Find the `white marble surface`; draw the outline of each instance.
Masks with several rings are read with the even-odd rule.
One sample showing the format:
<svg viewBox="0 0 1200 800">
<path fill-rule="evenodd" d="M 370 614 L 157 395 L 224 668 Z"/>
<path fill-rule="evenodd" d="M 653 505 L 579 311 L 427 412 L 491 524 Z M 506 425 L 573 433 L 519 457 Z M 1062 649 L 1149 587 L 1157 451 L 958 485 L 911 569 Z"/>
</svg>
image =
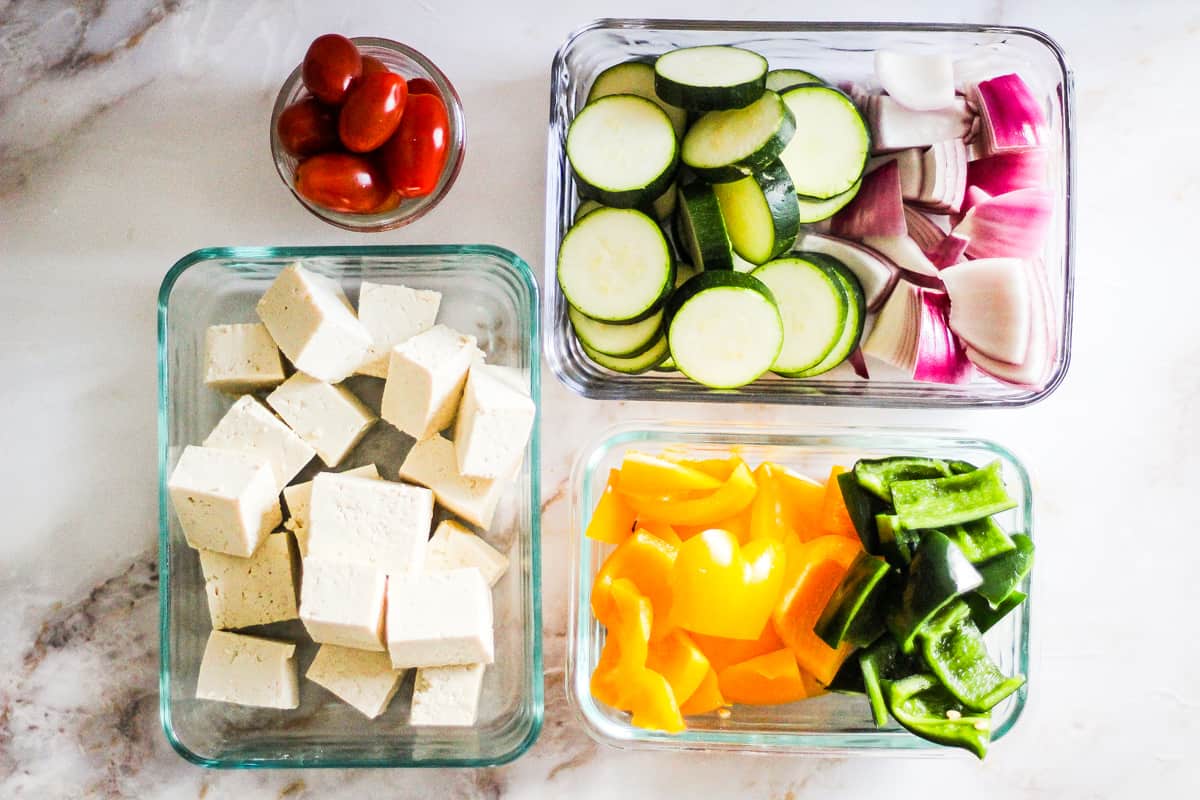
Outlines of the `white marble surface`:
<svg viewBox="0 0 1200 800">
<path fill-rule="evenodd" d="M 1193 796 L 1200 781 L 1200 714 L 1197 560 L 1200 548 L 1191 509 L 1200 470 L 1200 349 L 1195 312 L 1200 276 L 1188 239 L 1200 208 L 1195 81 L 1200 72 L 1200 7 L 1193 2 L 1055 4 L 1040 2 L 816 2 L 785 4 L 740 0 L 559 2 L 231 2 L 0 0 L 0 492 L 6 517 L 0 540 L 0 798 L 545 797 L 634 798 L 667 796 L 962 798 Z M 682 15 L 701 17 L 901 19 L 1000 22 L 1041 27 L 1063 43 L 1076 69 L 1079 103 L 1078 306 L 1073 364 L 1064 387 L 1042 405 L 1018 412 L 876 412 L 826 408 L 717 408 L 589 402 L 571 395 L 550 377 L 545 384 L 544 563 L 547 713 L 542 738 L 525 758 L 503 768 L 475 771 L 209 772 L 184 763 L 166 744 L 157 720 L 154 302 L 161 275 L 180 255 L 205 245 L 489 241 L 515 250 L 541 270 L 547 80 L 551 56 L 568 31 L 596 16 Z M 1008 443 L 1033 467 L 1040 515 L 1031 698 L 1022 723 L 981 765 L 965 758 L 931 761 L 627 754 L 592 744 L 562 701 L 567 584 L 564 485 L 576 448 L 599 424 L 637 415 L 694 419 L 728 416 L 803 424 L 872 423 L 960 427 Z M 331 30 L 404 39 L 432 56 L 456 82 L 466 104 L 472 145 L 458 184 L 444 205 L 412 228 L 366 238 L 338 231 L 309 217 L 280 185 L 266 150 L 266 121 L 277 84 L 315 35 Z"/>
</svg>

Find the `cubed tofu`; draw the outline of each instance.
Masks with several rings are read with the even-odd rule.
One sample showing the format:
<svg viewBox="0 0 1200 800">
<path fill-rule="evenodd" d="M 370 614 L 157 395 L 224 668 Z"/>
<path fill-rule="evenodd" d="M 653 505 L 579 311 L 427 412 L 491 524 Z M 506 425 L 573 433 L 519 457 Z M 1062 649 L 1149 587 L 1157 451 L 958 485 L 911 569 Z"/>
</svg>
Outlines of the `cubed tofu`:
<svg viewBox="0 0 1200 800">
<path fill-rule="evenodd" d="M 383 570 L 366 563 L 326 561 L 309 557 L 303 561 L 299 616 L 313 641 L 364 650 L 385 651 L 383 631 L 387 577 Z"/>
<path fill-rule="evenodd" d="M 372 720 L 384 713 L 398 689 L 407 670 L 394 670 L 386 653 L 347 648 L 328 644 L 323 644 L 305 674 L 308 679 L 321 686 Z"/>
<path fill-rule="evenodd" d="M 294 657 L 296 647 L 293 643 L 217 630 L 210 633 L 201 662 L 196 693 L 197 698 L 265 708 L 292 709 L 298 707 L 299 699 L 297 666 Z"/>
<path fill-rule="evenodd" d="M 454 433 L 454 439 L 458 469 L 461 475 L 493 479 L 507 478 L 519 467 L 524 455 L 536 414 L 536 408 L 527 390 L 517 388 L 506 368 L 477 363 L 472 366 L 466 383 Z"/>
<path fill-rule="evenodd" d="M 309 518 L 312 492 L 312 480 L 287 486 L 282 492 L 287 508 L 288 516 L 283 525 L 294 534 L 299 552 L 302 557 L 308 557 Z M 346 470 L 338 474 L 362 477 L 379 480 L 380 476 L 374 463 Z"/>
<path fill-rule="evenodd" d="M 268 535 L 252 556 L 244 558 L 206 550 L 199 551 L 212 625 L 218 629 L 235 629 L 295 619 L 299 616 L 296 593 L 297 575 L 294 568 L 293 552 L 288 534 L 284 532 Z"/>
<path fill-rule="evenodd" d="M 317 454 L 327 466 L 336 467 L 366 433 L 377 418 L 370 409 L 361 402 L 343 385 L 333 385 L 313 378 L 303 373 L 296 373 L 267 396 L 266 401 L 301 438 L 316 450 Z"/>
<path fill-rule="evenodd" d="M 507 480 L 495 480 L 463 476 L 458 471 L 454 444 L 438 434 L 430 439 L 417 442 L 410 450 L 400 468 L 400 477 L 430 488 L 440 504 L 469 522 L 485 530 L 490 526 L 494 513 L 507 484 Z"/>
<path fill-rule="evenodd" d="M 466 568 L 477 568 L 490 586 L 495 586 L 508 568 L 509 560 L 481 538 L 453 520 L 442 520 L 428 544 L 425 568 L 427 572 L 432 572 Z"/>
<path fill-rule="evenodd" d="M 240 394 L 279 385 L 285 377 L 279 350 L 265 326 L 259 323 L 212 325 L 206 330 L 205 345 L 205 384 L 221 391 Z"/>
<path fill-rule="evenodd" d="M 470 726 L 476 723 L 485 667 L 482 663 L 452 666 L 430 667 L 419 669 L 415 676 L 413 696 L 410 713 L 410 724 L 414 726 Z"/>
<path fill-rule="evenodd" d="M 242 452 L 266 458 L 271 464 L 278 493 L 315 457 L 316 451 L 251 395 L 244 395 L 235 402 L 204 441 L 205 447 Z"/>
<path fill-rule="evenodd" d="M 434 500 L 431 492 L 421 487 L 336 473 L 321 473 L 314 478 L 309 523 L 308 551 L 310 558 L 334 561 L 356 561 L 371 564 L 390 574 L 422 570 L 432 523 Z"/>
<path fill-rule="evenodd" d="M 479 570 L 471 568 L 428 573 L 392 575 L 388 581 L 387 644 L 393 666 L 397 668 L 470 664 L 491 664 L 494 659 L 493 622 L 491 590 Z"/>
<path fill-rule="evenodd" d="M 381 416 L 400 430 L 421 441 L 450 426 L 454 419 L 470 365 L 481 356 L 474 337 L 458 333 L 444 325 L 437 325 L 429 330 L 411 338 L 393 348 L 381 406 Z"/>
<path fill-rule="evenodd" d="M 349 376 L 363 363 L 371 344 L 371 336 L 356 316 L 340 285 L 332 279 L 308 270 L 297 263 L 282 270 L 257 304 L 257 313 L 280 349 L 298 370 L 320 380 L 337 383 Z"/>
<path fill-rule="evenodd" d="M 274 474 L 268 459 L 255 454 L 188 445 L 168 480 L 168 491 L 188 544 L 195 548 L 246 557 L 254 553 L 266 536 L 278 525 L 282 518 Z"/>
<path fill-rule="evenodd" d="M 365 361 L 358 369 L 359 373 L 382 378 L 387 378 L 391 351 L 393 347 L 432 328 L 435 323 L 442 296 L 436 291 L 412 289 L 404 286 L 381 284 L 364 281 L 361 285 L 358 303 L 358 318 L 373 339 Z"/>
</svg>

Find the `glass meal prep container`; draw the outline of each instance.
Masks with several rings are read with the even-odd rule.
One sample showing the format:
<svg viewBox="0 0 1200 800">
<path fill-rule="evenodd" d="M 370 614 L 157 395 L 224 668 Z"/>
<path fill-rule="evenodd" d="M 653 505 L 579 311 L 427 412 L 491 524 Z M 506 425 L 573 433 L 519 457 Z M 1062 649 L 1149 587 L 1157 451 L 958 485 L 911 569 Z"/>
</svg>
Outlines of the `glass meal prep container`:
<svg viewBox="0 0 1200 800">
<path fill-rule="evenodd" d="M 204 385 L 204 331 L 211 324 L 258 321 L 253 307 L 281 268 L 296 262 L 339 281 L 354 302 L 361 280 L 437 290 L 444 296 L 438 320 L 475 337 L 491 362 L 518 368 L 527 376 L 535 403 L 540 396 L 537 289 L 528 265 L 514 254 L 496 247 L 471 245 L 212 249 L 193 252 L 175 264 L 163 281 L 158 302 L 160 565 L 160 715 L 167 739 L 184 758 L 207 767 L 355 767 L 482 766 L 508 762 L 523 753 L 538 736 L 544 714 L 540 594 L 539 427 L 536 421 L 521 471 L 500 503 L 487 540 L 510 558 L 510 568 L 493 591 L 496 661 L 485 672 L 478 722 L 474 727 L 411 727 L 407 724 L 414 670 L 410 670 L 386 713 L 373 721 L 303 676 L 317 649 L 298 620 L 253 628 L 246 631 L 296 642 L 301 704 L 294 710 L 251 708 L 195 698 L 198 669 L 211 626 L 199 558 L 186 543 L 167 494 L 166 482 L 185 445 L 200 443 L 234 399 Z M 379 421 L 338 469 L 374 462 L 391 479 L 413 440 Z M 383 382 L 355 375 L 347 382 L 358 397 L 377 411 Z M 323 467 L 316 458 L 295 480 L 307 480 Z"/>
<path fill-rule="evenodd" d="M 1062 382 L 1070 359 L 1073 300 L 1073 182 L 1074 148 L 1072 75 L 1061 48 L 1042 32 L 1021 27 L 951 24 L 755 22 L 602 19 L 573 32 L 556 54 L 552 67 L 546 203 L 544 323 L 547 361 L 559 380 L 576 392 L 590 398 L 907 407 L 1020 407 L 1042 400 Z M 706 44 L 745 46 L 769 59 L 770 67 L 807 69 L 834 83 L 849 81 L 877 90 L 872 54 L 883 48 L 969 59 L 992 75 L 1018 70 L 1044 105 L 1050 130 L 1048 188 L 1054 198 L 1054 213 L 1043 257 L 1056 316 L 1057 354 L 1046 382 L 1029 389 L 1006 385 L 979 373 L 966 385 L 944 385 L 886 378 L 859 379 L 845 363 L 825 375 L 808 379 L 785 379 L 769 375 L 737 390 L 711 390 L 675 372 L 615 373 L 590 361 L 573 334 L 556 278 L 557 250 L 580 202 L 565 150 L 567 127 L 584 104 L 595 77 L 610 66 L 634 59 L 652 59 L 670 49 Z"/>
<path fill-rule="evenodd" d="M 619 748 L 682 750 L 714 750 L 798 754 L 897 754 L 926 756 L 965 755 L 965 751 L 934 744 L 912 735 L 890 720 L 888 727 L 876 728 L 865 696 L 832 693 L 782 706 L 734 706 L 727 720 L 714 713 L 686 717 L 687 730 L 675 735 L 633 727 L 629 714 L 607 707 L 592 697 L 589 682 L 604 643 L 604 630 L 591 614 L 590 592 L 594 577 L 613 546 L 588 539 L 583 533 L 604 490 L 609 470 L 617 467 L 628 450 L 713 459 L 737 454 L 752 467 L 767 459 L 823 481 L 834 464 L 850 467 L 859 458 L 906 455 L 965 460 L 980 466 L 999 459 L 1007 489 L 1018 505 L 994 518 L 1008 531 L 1033 535 L 1033 505 L 1029 475 L 1017 456 L 998 444 L 956 433 L 874 428 L 846 428 L 812 432 L 758 424 L 712 425 L 641 420 L 616 426 L 581 450 L 571 477 L 572 580 L 567 671 L 567 696 L 589 734 L 597 740 Z M 1005 675 L 1025 674 L 1026 684 L 992 711 L 993 743 L 1006 735 L 1020 718 L 1029 692 L 1030 599 L 985 634 L 989 653 Z M 1030 593 L 1028 577 L 1020 590 Z"/>
</svg>

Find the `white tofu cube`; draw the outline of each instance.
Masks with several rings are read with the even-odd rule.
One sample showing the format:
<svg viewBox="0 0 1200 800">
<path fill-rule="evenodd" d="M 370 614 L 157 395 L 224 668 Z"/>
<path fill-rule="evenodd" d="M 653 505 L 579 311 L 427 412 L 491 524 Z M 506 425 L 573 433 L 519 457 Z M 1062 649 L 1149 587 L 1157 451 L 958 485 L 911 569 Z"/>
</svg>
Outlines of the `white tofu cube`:
<svg viewBox="0 0 1200 800">
<path fill-rule="evenodd" d="M 264 325 L 257 323 L 210 326 L 206 331 L 206 355 L 205 384 L 221 391 L 238 394 L 276 386 L 284 380 L 283 364 L 277 346 Z"/>
<path fill-rule="evenodd" d="M 428 544 L 425 569 L 430 572 L 467 568 L 477 568 L 490 586 L 495 586 L 509 566 L 509 560 L 481 538 L 461 525 L 451 520 L 442 520 Z"/>
<path fill-rule="evenodd" d="M 336 383 L 348 377 L 363 361 L 371 344 L 371 336 L 357 318 L 340 285 L 336 281 L 295 264 L 283 269 L 256 305 L 257 313 L 279 347 L 297 369 L 321 380 Z"/>
<path fill-rule="evenodd" d="M 440 504 L 469 522 L 486 530 L 490 525 L 497 505 L 507 485 L 507 481 L 467 477 L 458 472 L 454 444 L 438 434 L 430 439 L 417 442 L 408 453 L 400 469 L 401 477 L 430 488 Z"/>
<path fill-rule="evenodd" d="M 491 664 L 494 659 L 493 624 L 491 591 L 478 569 L 461 569 L 432 573 L 393 575 L 388 579 L 387 644 L 393 666 L 397 668 L 470 664 Z"/>
<path fill-rule="evenodd" d="M 168 480 L 168 491 L 188 544 L 195 548 L 245 557 L 253 554 L 263 540 L 279 523 L 282 518 L 275 479 L 270 463 L 265 458 L 253 454 L 188 445 Z"/>
<path fill-rule="evenodd" d="M 344 385 L 333 385 L 315 379 L 303 373 L 296 373 L 271 393 L 265 400 L 301 438 L 316 450 L 318 455 L 327 466 L 335 467 L 361 439 L 377 419 L 371 410 L 361 402 Z"/>
<path fill-rule="evenodd" d="M 425 439 L 448 427 L 453 422 L 470 365 L 481 356 L 474 337 L 461 334 L 443 325 L 437 325 L 393 348 L 381 406 L 381 416 L 400 430 L 420 440 Z"/>
<path fill-rule="evenodd" d="M 252 556 L 244 558 L 206 550 L 199 553 L 212 624 L 216 629 L 234 629 L 295 619 L 298 615 L 296 592 L 297 575 L 294 568 L 293 553 L 287 533 L 269 534 Z"/>
<path fill-rule="evenodd" d="M 476 723 L 485 667 L 482 663 L 452 666 L 428 667 L 418 670 L 415 677 L 414 690 L 410 714 L 410 724 L 414 726 L 470 726 Z"/>
<path fill-rule="evenodd" d="M 196 693 L 197 698 L 220 701 L 247 706 L 283 709 L 293 709 L 299 706 L 298 674 L 294 656 L 296 647 L 293 643 L 215 630 L 210 634 L 201 662 Z"/>
<path fill-rule="evenodd" d="M 365 281 L 361 284 L 358 305 L 358 318 L 373 339 L 365 361 L 358 369 L 359 373 L 382 378 L 387 378 L 391 350 L 395 346 L 434 327 L 442 296 L 439 292 L 413 289 L 403 286 L 380 284 Z"/>
<path fill-rule="evenodd" d="M 390 574 L 422 570 L 432 523 L 434 500 L 430 490 L 405 484 L 334 473 L 321 473 L 314 478 L 310 513 L 308 547 L 310 558 L 334 561 L 355 561 L 371 564 Z"/>
<path fill-rule="evenodd" d="M 283 490 L 283 496 L 287 506 L 288 517 L 284 522 L 284 526 L 294 534 L 299 552 L 302 557 L 307 557 L 308 550 L 309 521 L 312 490 L 312 480 L 288 486 Z M 351 475 L 373 479 L 381 479 L 375 464 L 369 464 L 364 466 L 343 471 L 338 474 Z"/>
<path fill-rule="evenodd" d="M 393 669 L 388 654 L 323 644 L 306 672 L 306 678 L 321 686 L 371 719 L 378 717 L 386 710 L 398 689 L 406 671 Z"/>
<path fill-rule="evenodd" d="M 527 390 L 517 388 L 505 368 L 476 363 L 470 370 L 457 419 L 454 438 L 458 470 L 462 475 L 493 479 L 510 477 L 519 466 L 524 455 L 536 414 L 536 408 Z"/>
<path fill-rule="evenodd" d="M 301 593 L 299 616 L 313 641 L 364 650 L 385 651 L 383 631 L 387 577 L 383 570 L 366 563 L 337 562 L 308 558 L 303 561 Z"/>
<path fill-rule="evenodd" d="M 244 395 L 235 402 L 204 441 L 204 447 L 242 452 L 266 458 L 273 468 L 277 494 L 299 473 L 315 455 L 315 450 L 252 396 Z"/>
</svg>

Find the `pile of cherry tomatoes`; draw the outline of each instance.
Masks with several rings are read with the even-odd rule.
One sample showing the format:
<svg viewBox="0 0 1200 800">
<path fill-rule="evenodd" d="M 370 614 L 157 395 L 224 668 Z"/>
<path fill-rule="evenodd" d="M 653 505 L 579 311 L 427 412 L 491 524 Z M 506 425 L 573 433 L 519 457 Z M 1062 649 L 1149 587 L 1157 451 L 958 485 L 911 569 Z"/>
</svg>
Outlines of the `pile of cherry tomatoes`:
<svg viewBox="0 0 1200 800">
<path fill-rule="evenodd" d="M 325 34 L 311 43 L 302 65 L 303 82 L 310 95 L 284 109 L 277 122 L 277 132 L 283 148 L 300 160 L 295 177 L 296 190 L 306 199 L 325 208 L 344 213 L 373 214 L 392 210 L 404 199 L 426 196 L 436 188 L 448 158 L 449 124 L 447 108 L 434 83 L 424 78 L 406 78 L 390 71 L 384 63 L 373 56 L 361 54 L 352 41 L 338 34 Z"/>
</svg>

